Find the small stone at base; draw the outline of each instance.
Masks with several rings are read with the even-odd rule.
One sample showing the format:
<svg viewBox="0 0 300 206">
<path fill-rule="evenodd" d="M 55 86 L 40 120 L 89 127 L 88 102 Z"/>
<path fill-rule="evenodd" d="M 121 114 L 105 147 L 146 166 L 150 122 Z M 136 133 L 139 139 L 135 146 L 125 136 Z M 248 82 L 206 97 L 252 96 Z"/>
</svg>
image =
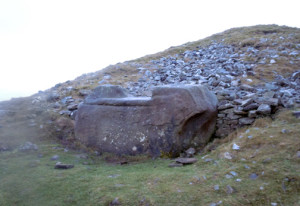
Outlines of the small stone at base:
<svg viewBox="0 0 300 206">
<path fill-rule="evenodd" d="M 74 165 L 70 164 L 64 164 L 60 163 L 55 165 L 55 169 L 70 169 L 74 167 Z"/>
</svg>

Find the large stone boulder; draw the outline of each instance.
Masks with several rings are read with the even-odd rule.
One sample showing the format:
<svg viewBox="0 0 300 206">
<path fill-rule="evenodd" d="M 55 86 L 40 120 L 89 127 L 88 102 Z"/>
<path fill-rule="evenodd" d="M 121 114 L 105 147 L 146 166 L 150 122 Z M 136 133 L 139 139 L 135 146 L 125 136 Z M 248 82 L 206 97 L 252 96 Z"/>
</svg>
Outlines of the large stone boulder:
<svg viewBox="0 0 300 206">
<path fill-rule="evenodd" d="M 165 155 L 174 157 L 179 155 L 179 153 L 191 147 L 200 148 L 206 145 L 214 131 L 217 114 L 217 97 L 205 87 L 188 85 L 184 86 L 173 86 L 157 87 L 153 89 L 152 97 L 131 97 L 123 87 L 111 86 L 100 86 L 95 89 L 78 108 L 78 113 L 76 117 L 75 134 L 78 139 L 88 146 L 92 147 L 100 152 L 107 152 L 122 155 L 150 154 L 152 156 L 158 156 Z"/>
</svg>

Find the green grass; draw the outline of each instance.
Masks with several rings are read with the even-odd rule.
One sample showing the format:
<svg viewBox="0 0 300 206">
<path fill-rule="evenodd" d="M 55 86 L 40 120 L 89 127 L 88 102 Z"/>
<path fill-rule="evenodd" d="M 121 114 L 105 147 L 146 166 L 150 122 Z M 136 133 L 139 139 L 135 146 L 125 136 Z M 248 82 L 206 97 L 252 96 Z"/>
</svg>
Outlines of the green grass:
<svg viewBox="0 0 300 206">
<path fill-rule="evenodd" d="M 0 120 L 0 143 L 16 148 L 27 140 L 39 145 L 39 150 L 34 152 L 21 152 L 16 149 L 8 152 L 0 152 L 0 206 L 13 205 L 29 206 L 42 205 L 109 205 L 117 196 L 121 205 L 208 205 L 222 201 L 222 205 L 270 205 L 273 201 L 280 205 L 300 205 L 300 159 L 296 155 L 300 148 L 300 120 L 293 117 L 290 111 L 285 111 L 276 116 L 274 121 L 267 118 L 257 120 L 252 127 L 240 129 L 224 139 L 217 139 L 210 143 L 198 158 L 198 163 L 180 168 L 169 168 L 170 159 L 159 159 L 153 160 L 143 157 L 131 158 L 128 165 L 121 165 L 106 162 L 105 159 L 111 160 L 115 158 L 106 155 L 98 157 L 91 154 L 89 159 L 78 158 L 80 152 L 76 151 L 65 152 L 61 149 L 53 149 L 61 146 L 53 143 L 61 135 L 56 129 L 61 115 L 52 111 L 50 103 L 42 101 L 38 104 L 32 104 L 33 98 L 23 98 L 0 104 L 0 109 L 8 110 L 14 113 Z M 300 44 L 300 31 L 296 28 L 281 27 L 274 25 L 262 25 L 258 26 L 231 29 L 196 42 L 192 42 L 135 60 L 110 66 L 94 74 L 80 77 L 73 81 L 64 83 L 56 89 L 63 96 L 72 95 L 75 99 L 83 97 L 78 96 L 79 89 L 94 89 L 105 74 L 111 76 L 107 83 L 125 86 L 130 81 L 135 82 L 139 79 L 138 66 L 145 67 L 152 71 L 156 69 L 151 67 L 150 60 L 195 49 L 199 46 L 206 46 L 215 41 L 231 44 L 242 50 L 248 45 L 261 48 L 272 47 L 273 38 L 280 36 L 284 37 L 286 42 L 292 45 Z M 283 58 L 274 65 L 254 68 L 258 75 L 253 80 L 254 84 L 260 83 L 260 77 L 272 79 L 272 71 L 276 71 L 280 74 L 287 75 L 299 68 L 299 60 L 294 66 L 289 64 L 289 59 Z M 59 161 L 76 165 L 73 169 L 65 170 L 54 170 L 55 161 L 49 159 L 56 154 L 60 156 Z M 267 45 L 260 45 L 259 38 L 267 38 L 272 39 Z M 226 194 L 226 185 L 234 187 L 236 192 L 232 194 Z M 239 175 L 231 179 L 224 178 L 231 171 L 235 171 Z M 231 152 L 233 160 L 224 159 L 224 152 Z M 255 180 L 249 180 L 250 173 L 255 173 L 260 176 Z M 233 142 L 242 148 L 238 151 L 232 151 Z M 59 141 L 65 143 L 68 138 L 72 140 L 72 131 L 66 138 Z M 70 85 L 75 89 L 69 92 L 64 89 Z M 220 191 L 214 191 L 214 185 L 219 185 Z M 28 126 L 34 118 L 36 126 Z M 205 162 L 205 158 L 212 158 L 213 162 Z M 287 129 L 289 133 L 282 133 L 282 129 Z M 287 39 L 290 34 L 294 34 L 293 38 Z M 71 128 L 59 128 L 65 131 Z M 248 165 L 251 169 L 246 169 L 244 165 Z M 39 153 L 44 156 L 38 158 Z M 114 178 L 108 176 L 118 175 Z M 44 125 L 42 130 L 39 125 Z M 237 182 L 237 177 L 242 182 Z M 247 138 L 251 134 L 251 139 Z"/>
<path fill-rule="evenodd" d="M 38 151 L 25 153 L 17 150 L 0 153 L 0 205 L 52 205 L 107 205 L 118 196 L 121 205 L 208 205 L 213 202 L 222 201 L 222 205 L 271 205 L 271 202 L 275 202 L 279 205 L 300 205 L 300 193 L 300 159 L 295 156 L 300 147 L 300 120 L 292 117 L 291 112 L 287 111 L 280 114 L 274 122 L 268 119 L 258 120 L 254 126 L 249 128 L 244 128 L 222 140 L 217 140 L 212 143 L 216 145 L 216 150 L 198 155 L 198 160 L 196 164 L 178 168 L 169 168 L 168 164 L 172 161 L 168 159 L 159 159 L 135 158 L 136 161 L 131 162 L 127 165 L 121 165 L 105 162 L 105 156 L 97 157 L 92 155 L 87 159 L 78 158 L 79 152 L 73 151 L 66 152 L 57 145 L 46 142 L 40 142 Z M 61 162 L 75 165 L 74 169 L 64 170 L 54 170 L 55 161 L 49 160 L 54 154 L 58 154 Z M 226 180 L 225 175 L 231 171 L 237 172 L 239 176 Z M 236 192 L 232 194 L 226 194 L 226 185 L 234 187 Z M 231 161 L 223 157 L 224 152 L 230 152 L 234 157 Z M 233 142 L 242 147 L 240 151 L 231 150 Z M 255 180 L 248 179 L 251 173 L 256 173 L 259 177 Z M 214 191 L 214 185 L 219 185 L 220 191 Z M 213 162 L 204 162 L 205 158 L 212 158 Z M 282 128 L 289 131 L 285 134 L 281 133 Z M 247 139 L 248 135 L 252 135 L 252 139 Z M 246 169 L 244 165 L 248 165 L 251 169 Z M 236 182 L 237 178 L 241 179 L 241 182 Z M 42 153 L 42 158 L 37 156 Z"/>
</svg>

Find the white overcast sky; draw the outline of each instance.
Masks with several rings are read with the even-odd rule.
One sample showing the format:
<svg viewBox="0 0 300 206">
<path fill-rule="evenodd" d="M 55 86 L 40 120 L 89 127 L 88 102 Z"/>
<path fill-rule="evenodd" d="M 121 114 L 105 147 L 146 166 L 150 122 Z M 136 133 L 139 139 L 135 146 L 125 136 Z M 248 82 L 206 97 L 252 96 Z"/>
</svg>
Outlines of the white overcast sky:
<svg viewBox="0 0 300 206">
<path fill-rule="evenodd" d="M 60 82 L 71 80 L 82 74 L 99 70 L 111 64 L 133 59 L 191 41 L 197 40 L 233 27 L 248 26 L 259 24 L 274 24 L 300 27 L 300 0 L 287 0 L 281 1 L 273 0 L 174 0 L 29 0 L 0 0 L 0 100 L 32 94 L 49 88 Z"/>
</svg>

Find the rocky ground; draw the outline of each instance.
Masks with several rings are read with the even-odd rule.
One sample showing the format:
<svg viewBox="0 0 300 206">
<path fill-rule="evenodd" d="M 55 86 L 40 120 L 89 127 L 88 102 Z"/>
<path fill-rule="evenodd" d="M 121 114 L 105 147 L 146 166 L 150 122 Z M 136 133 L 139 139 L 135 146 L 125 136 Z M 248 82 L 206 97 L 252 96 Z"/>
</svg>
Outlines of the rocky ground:
<svg viewBox="0 0 300 206">
<path fill-rule="evenodd" d="M 299 120 L 292 117 L 291 112 L 282 118 L 277 117 L 279 111 L 286 109 L 298 110 L 300 103 L 300 29 L 271 25 L 232 29 L 205 39 L 169 49 L 160 53 L 144 57 L 140 59 L 109 66 L 97 72 L 83 75 L 74 80 L 61 83 L 46 91 L 42 91 L 30 97 L 17 99 L 0 103 L 0 153 L 2 157 L 0 163 L 0 197 L 0 204 L 31 205 L 29 200 L 24 201 L 25 196 L 32 195 L 36 206 L 42 200 L 27 189 L 31 183 L 35 182 L 31 189 L 35 192 L 40 192 L 42 199 L 59 205 L 80 205 L 88 202 L 110 204 L 116 203 L 146 205 L 172 205 L 172 201 L 178 201 L 185 205 L 195 205 L 200 202 L 204 205 L 297 205 L 299 190 Z M 190 166 L 175 168 L 168 168 L 169 160 L 157 160 L 156 164 L 149 160 L 142 166 L 136 165 L 126 168 L 119 167 L 112 173 L 115 167 L 108 166 L 103 163 L 97 164 L 90 158 L 75 158 L 70 148 L 85 149 L 74 139 L 74 120 L 78 106 L 95 87 L 106 84 L 120 85 L 128 89 L 133 96 L 150 96 L 154 86 L 173 84 L 198 84 L 205 85 L 217 95 L 219 102 L 218 108 L 219 112 L 215 136 L 224 138 L 215 140 L 202 151 L 201 156 L 195 156 L 198 162 Z M 15 192 L 15 180 L 25 174 L 27 181 L 17 186 L 19 190 Z M 70 168 L 69 173 L 51 171 L 55 168 Z M 49 187 L 56 199 L 43 199 L 49 195 Z M 83 191 L 88 200 L 78 193 L 79 186 Z M 63 146 L 49 146 L 58 140 Z M 198 198 L 199 190 L 205 194 L 206 198 Z M 77 190 L 71 190 L 67 185 L 71 185 Z M 115 161 L 127 165 L 127 161 Z M 176 166 L 184 164 L 177 161 Z M 90 187 L 84 187 L 86 181 Z M 93 195 L 103 196 L 97 199 Z"/>
</svg>

